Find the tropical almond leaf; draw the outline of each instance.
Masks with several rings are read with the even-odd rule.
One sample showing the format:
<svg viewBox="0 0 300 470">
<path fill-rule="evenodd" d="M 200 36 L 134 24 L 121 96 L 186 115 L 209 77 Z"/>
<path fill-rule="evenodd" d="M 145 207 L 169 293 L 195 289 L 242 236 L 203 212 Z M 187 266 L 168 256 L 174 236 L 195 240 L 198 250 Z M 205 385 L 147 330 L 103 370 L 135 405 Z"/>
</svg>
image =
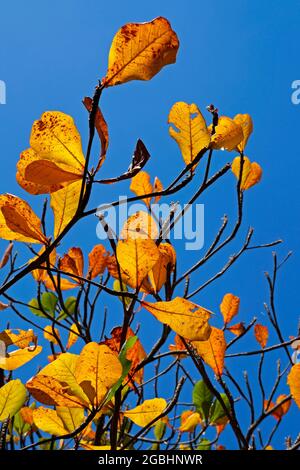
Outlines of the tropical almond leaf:
<svg viewBox="0 0 300 470">
<path fill-rule="evenodd" d="M 215 128 L 215 133 L 211 137 L 211 148 L 216 149 L 224 149 L 230 151 L 234 150 L 242 141 L 244 137 L 243 132 L 242 126 L 230 118 L 226 116 L 219 117 L 217 126 Z M 212 126 L 209 126 L 210 131 L 212 131 Z"/>
<path fill-rule="evenodd" d="M 89 264 L 88 269 L 87 277 L 90 279 L 93 279 L 103 273 L 106 267 L 106 264 L 108 253 L 105 248 L 102 244 L 98 244 L 97 246 L 96 244 L 88 255 Z"/>
<path fill-rule="evenodd" d="M 191 163 L 199 153 L 202 150 L 209 146 L 211 138 L 209 130 L 207 128 L 205 120 L 195 103 L 189 104 L 182 102 L 178 102 L 173 105 L 169 114 L 168 121 L 171 125 L 169 129 L 169 133 L 176 141 L 181 151 L 184 160 L 187 165 Z"/>
<path fill-rule="evenodd" d="M 70 388 L 66 383 L 62 383 L 54 377 L 50 376 L 42 375 L 40 372 L 38 375 L 30 379 L 26 384 L 26 386 L 31 395 L 38 401 L 46 405 L 52 405 L 65 407 L 78 408 L 82 408 L 87 407 L 87 404 L 81 401 L 78 397 L 74 395 L 70 392 Z M 54 361 L 48 365 L 52 365 L 55 361 Z"/>
<path fill-rule="evenodd" d="M 244 160 L 243 165 L 241 183 L 241 189 L 246 190 L 258 183 L 261 179 L 262 175 L 262 169 L 258 163 L 254 162 L 251 163 L 249 159 L 245 155 L 242 160 Z M 239 180 L 241 168 L 241 157 L 238 156 L 233 160 L 232 165 L 232 171 L 238 180 Z"/>
<path fill-rule="evenodd" d="M 101 150 L 99 159 L 96 170 L 97 171 L 99 170 L 104 162 L 108 148 L 109 142 L 109 135 L 107 123 L 104 117 L 100 108 L 98 107 L 95 117 L 95 127 L 97 131 L 100 140 L 101 146 Z M 84 107 L 91 113 L 93 100 L 89 97 L 85 97 L 83 100 Z"/>
<path fill-rule="evenodd" d="M 57 191 L 51 195 L 51 205 L 54 215 L 54 236 L 56 239 L 59 235 L 74 217 L 76 213 L 78 208 L 82 183 L 81 179 Z"/>
<path fill-rule="evenodd" d="M 124 224 L 122 228 L 121 234 L 121 238 L 125 240 L 128 239 L 149 239 L 155 240 L 158 235 L 158 230 L 157 225 L 151 215 L 144 211 L 138 211 L 130 216 Z"/>
<path fill-rule="evenodd" d="M 130 190 L 136 194 L 137 196 L 141 196 L 145 194 L 151 194 L 153 191 L 153 187 L 150 180 L 150 175 L 145 171 L 141 171 L 131 179 Z M 143 200 L 148 208 L 150 207 L 151 197 L 147 197 L 149 198 L 144 198 Z"/>
<path fill-rule="evenodd" d="M 266 347 L 269 335 L 268 327 L 261 324 L 256 323 L 254 327 L 254 331 L 255 337 L 258 343 L 259 343 L 262 348 L 264 348 Z"/>
<path fill-rule="evenodd" d="M 211 327 L 211 333 L 207 341 L 193 341 L 193 345 L 206 364 L 210 366 L 213 370 L 217 376 L 221 376 L 223 371 L 224 365 L 224 359 L 226 348 L 226 343 L 223 331 L 215 327 Z"/>
<path fill-rule="evenodd" d="M 76 343 L 80 336 L 80 333 L 76 324 L 74 323 L 73 323 L 70 328 L 70 330 L 66 347 L 66 350 L 68 350 Z"/>
<path fill-rule="evenodd" d="M 11 371 L 16 369 L 22 366 L 30 361 L 39 354 L 42 350 L 42 346 L 36 346 L 34 347 L 28 347 L 21 349 L 16 350 L 8 353 L 6 357 L 0 358 L 0 369 Z"/>
<path fill-rule="evenodd" d="M 240 152 L 243 152 L 245 148 L 249 138 L 253 131 L 253 122 L 251 116 L 248 114 L 238 114 L 234 117 L 234 121 L 242 127 L 243 133 L 243 139 L 237 148 Z"/>
<path fill-rule="evenodd" d="M 114 38 L 109 52 L 108 69 L 106 76 L 103 80 L 104 86 L 111 86 L 124 83 L 133 80 L 149 80 L 161 70 L 166 65 L 175 63 L 179 42 L 176 34 L 171 28 L 169 21 L 161 16 L 149 22 L 143 23 L 130 23 L 123 26 L 117 33 Z"/>
<path fill-rule="evenodd" d="M 39 243 L 44 244 L 48 241 L 46 237 L 42 232 L 41 221 L 31 208 L 27 202 L 11 194 L 4 194 L 0 196 L 0 238 L 25 242 L 30 243 Z"/>
<path fill-rule="evenodd" d="M 27 330 L 17 329 L 13 330 L 9 329 L 6 329 L 0 333 L 0 341 L 3 341 L 7 347 L 11 345 L 13 345 L 17 346 L 22 349 L 28 347 L 31 343 L 35 343 L 36 341 L 36 337 L 32 329 Z"/>
<path fill-rule="evenodd" d="M 212 313 L 206 309 L 183 298 L 177 297 L 170 301 L 151 303 L 143 301 L 141 303 L 143 307 L 155 316 L 158 320 L 167 325 L 178 334 L 191 341 L 201 341 L 209 339 L 211 328 L 208 321 Z"/>
<path fill-rule="evenodd" d="M 137 425 L 141 427 L 148 426 L 151 422 L 157 418 L 163 413 L 167 406 L 166 400 L 162 398 L 155 398 L 153 399 L 145 400 L 142 404 L 128 411 L 124 412 L 124 415 L 132 421 Z"/>
<path fill-rule="evenodd" d="M 188 411 L 183 411 L 181 415 L 181 422 L 180 429 L 179 427 L 180 432 L 193 432 L 195 429 L 197 425 L 201 424 L 201 418 L 198 412 L 187 410 Z"/>
<path fill-rule="evenodd" d="M 27 394 L 26 389 L 19 379 L 11 380 L 4 385 L 0 389 L 0 421 L 3 421 L 14 416 L 22 406 L 27 398 Z"/>
<path fill-rule="evenodd" d="M 290 388 L 290 391 L 293 398 L 298 407 L 300 408 L 300 363 L 293 365 L 288 376 L 287 382 Z"/>
<path fill-rule="evenodd" d="M 149 280 L 152 285 L 155 292 L 159 292 L 160 290 L 166 282 L 168 273 L 169 272 L 173 271 L 176 263 L 176 252 L 172 245 L 168 243 L 161 243 L 158 248 L 159 248 L 159 259 L 152 269 L 149 273 Z"/>
<path fill-rule="evenodd" d="M 40 407 L 33 410 L 33 419 L 34 423 L 38 429 L 42 431 L 56 436 L 60 436 L 64 435 L 68 433 L 68 429 L 65 429 L 64 424 L 62 420 L 58 415 L 56 411 L 48 408 Z"/>
<path fill-rule="evenodd" d="M 237 315 L 239 310 L 240 301 L 239 297 L 236 296 L 230 293 L 228 293 L 224 295 L 222 302 L 220 305 L 220 310 L 223 316 L 225 325 L 231 321 L 233 317 Z"/>
</svg>

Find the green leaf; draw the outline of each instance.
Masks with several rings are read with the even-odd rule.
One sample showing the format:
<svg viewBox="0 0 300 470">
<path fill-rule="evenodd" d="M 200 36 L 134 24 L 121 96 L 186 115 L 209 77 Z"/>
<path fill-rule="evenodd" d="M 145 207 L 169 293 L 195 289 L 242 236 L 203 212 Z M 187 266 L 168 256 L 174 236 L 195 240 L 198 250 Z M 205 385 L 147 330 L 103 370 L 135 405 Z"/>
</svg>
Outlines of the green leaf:
<svg viewBox="0 0 300 470">
<path fill-rule="evenodd" d="M 208 421 L 209 413 L 213 400 L 214 396 L 210 391 L 203 380 L 196 383 L 193 389 L 192 396 L 193 402 L 196 408 L 196 410 L 200 415 L 202 419 L 206 422 Z"/>
<path fill-rule="evenodd" d="M 137 340 L 137 336 L 132 336 L 125 342 L 119 354 L 119 359 L 121 363 L 123 368 L 121 377 L 120 378 L 117 382 L 111 389 L 106 399 L 106 403 L 110 401 L 115 394 L 118 389 L 122 384 L 125 378 L 128 374 L 131 366 L 131 361 L 128 360 L 126 356 L 127 355 L 127 351 L 133 347 Z"/>
<path fill-rule="evenodd" d="M 157 441 L 158 440 L 162 440 L 165 434 L 166 428 L 166 424 L 164 421 L 160 420 L 155 424 L 154 431 L 154 435 Z"/>
<path fill-rule="evenodd" d="M 225 417 L 227 415 L 226 414 L 220 402 L 216 399 L 215 400 L 212 405 L 210 411 L 210 423 L 214 424 L 218 424 L 218 421 Z M 222 393 L 220 394 L 227 409 L 229 413 L 231 409 L 229 400 L 226 394 Z"/>
<path fill-rule="evenodd" d="M 25 434 L 29 431 L 31 427 L 29 423 L 24 422 L 19 409 L 19 411 L 15 414 L 14 419 L 13 426 L 15 431 L 20 435 Z M 34 401 L 29 407 L 29 408 L 34 409 L 36 408 L 36 404 Z"/>
<path fill-rule="evenodd" d="M 4 385 L 0 389 L 0 421 L 3 421 L 13 416 L 17 413 L 24 403 L 27 397 L 27 392 L 25 387 L 19 379 L 11 380 Z"/>
<path fill-rule="evenodd" d="M 47 318 L 47 317 L 41 309 L 40 311 L 40 307 L 37 299 L 35 298 L 34 298 L 30 300 L 28 304 L 30 311 L 35 315 L 40 317 Z"/>
<path fill-rule="evenodd" d="M 114 291 L 123 292 L 128 292 L 127 286 L 126 286 L 123 281 L 122 286 L 122 288 L 120 282 L 118 279 L 116 279 L 113 284 L 113 287 Z M 131 300 L 129 297 L 124 297 L 124 299 L 126 307 L 130 306 Z M 119 296 L 120 301 L 123 302 L 122 298 L 123 297 Z"/>
<path fill-rule="evenodd" d="M 41 297 L 41 303 L 43 308 L 47 313 L 53 317 L 55 316 L 55 311 L 58 300 L 58 299 L 54 293 L 50 292 L 44 292 Z"/>
<path fill-rule="evenodd" d="M 211 450 L 211 441 L 205 438 L 202 438 L 199 442 L 197 449 L 198 450 Z"/>
<path fill-rule="evenodd" d="M 67 298 L 64 305 L 65 305 L 65 309 L 67 310 L 68 314 L 63 310 L 61 310 L 59 314 L 58 319 L 62 320 L 69 316 L 73 316 L 74 315 L 77 301 L 77 299 L 75 296 L 71 296 Z"/>
</svg>

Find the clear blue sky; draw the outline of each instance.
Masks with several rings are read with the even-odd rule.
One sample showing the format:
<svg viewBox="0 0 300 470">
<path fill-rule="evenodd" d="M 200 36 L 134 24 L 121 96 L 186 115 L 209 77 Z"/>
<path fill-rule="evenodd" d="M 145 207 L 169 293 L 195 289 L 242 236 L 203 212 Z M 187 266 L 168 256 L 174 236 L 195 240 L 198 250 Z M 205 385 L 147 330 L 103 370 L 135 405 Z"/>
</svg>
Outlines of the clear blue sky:
<svg viewBox="0 0 300 470">
<path fill-rule="evenodd" d="M 83 96 L 92 94 L 97 79 L 105 76 L 109 46 L 114 34 L 123 23 L 150 20 L 158 15 L 167 16 L 180 39 L 181 45 L 176 65 L 166 68 L 150 82 L 133 82 L 107 90 L 103 96 L 102 108 L 109 125 L 110 135 L 110 149 L 102 173 L 103 177 L 115 175 L 127 169 L 137 137 L 143 138 L 152 156 L 146 170 L 153 176 L 158 175 L 166 186 L 182 167 L 182 160 L 178 149 L 168 134 L 167 115 L 175 101 L 196 102 L 204 114 L 206 104 L 214 103 L 222 114 L 233 116 L 238 113 L 250 113 L 253 118 L 255 129 L 247 148 L 247 156 L 261 164 L 264 170 L 263 181 L 245 195 L 245 217 L 241 233 L 230 247 L 192 278 L 191 285 L 196 287 L 221 268 L 228 258 L 240 245 L 249 224 L 255 228 L 254 243 L 265 243 L 282 237 L 285 243 L 277 250 L 282 258 L 290 249 L 295 253 L 281 272 L 276 302 L 284 336 L 296 335 L 299 316 L 298 296 L 299 284 L 299 209 L 298 140 L 300 107 L 291 103 L 291 83 L 299 78 L 299 20 L 300 6 L 298 1 L 238 0 L 208 2 L 201 0 L 184 3 L 177 0 L 143 2 L 129 1 L 101 2 L 96 0 L 30 1 L 24 2 L 11 1 L 1 5 L 0 54 L 0 79 L 7 83 L 7 105 L 0 105 L 0 129 L 1 193 L 10 192 L 27 199 L 37 212 L 41 211 L 43 197 L 29 197 L 15 182 L 15 167 L 20 151 L 28 147 L 31 123 L 47 110 L 60 110 L 74 117 L 86 146 L 87 136 L 87 114 L 80 102 Z M 218 313 L 219 304 L 225 292 L 232 292 L 241 297 L 240 320 L 247 322 L 256 315 L 261 323 L 267 322 L 262 304 L 269 298 L 263 271 L 271 270 L 272 260 L 270 249 L 247 253 L 225 276 L 199 295 L 195 301 Z M 232 174 L 228 174 L 221 184 L 205 196 L 205 248 L 213 238 L 223 214 L 227 212 L 232 223 L 235 212 Z M 98 241 L 95 234 L 96 222 L 93 218 L 84 221 L 67 239 L 61 251 L 75 244 L 90 248 Z M 299 411 L 294 405 L 274 442 L 274 448 L 282 448 L 284 436 L 291 432 L 294 438 L 298 432 Z M 128 182 L 118 186 L 96 188 L 91 206 L 106 202 L 128 192 Z M 138 319 L 142 324 L 141 333 L 147 349 L 153 340 L 147 333 L 151 327 L 155 333 L 157 324 L 143 311 Z M 242 370 L 249 369 L 255 381 L 255 361 L 251 359 L 241 361 L 233 360 L 227 363 L 242 381 Z M 33 296 L 33 284 L 30 278 L 14 289 L 14 293 L 27 301 Z M 278 354 L 273 354 L 265 371 L 267 390 L 272 386 Z M 184 254 L 182 245 L 178 244 L 179 272 L 183 271 L 195 257 L 195 253 Z M 13 327 L 25 326 L 10 311 L 1 313 L 0 328 L 4 328 L 8 320 Z M 234 154 L 223 152 L 216 156 L 213 164 L 214 170 L 233 158 Z M 25 381 L 40 363 L 37 357 L 32 363 L 19 371 Z M 257 347 L 250 334 L 239 347 L 245 350 Z M 110 324 L 117 324 L 120 311 L 112 304 Z M 187 201 L 191 190 L 176 196 L 181 203 Z M 232 436 L 226 433 L 220 441 L 230 447 Z M 20 245 L 20 259 L 26 260 L 30 254 Z M 168 398 L 169 389 L 161 388 L 161 394 Z M 276 338 L 272 333 L 268 344 L 276 343 Z M 283 382 L 280 392 L 287 393 L 287 387 Z M 7 244 L 0 242 L 2 250 Z"/>
</svg>

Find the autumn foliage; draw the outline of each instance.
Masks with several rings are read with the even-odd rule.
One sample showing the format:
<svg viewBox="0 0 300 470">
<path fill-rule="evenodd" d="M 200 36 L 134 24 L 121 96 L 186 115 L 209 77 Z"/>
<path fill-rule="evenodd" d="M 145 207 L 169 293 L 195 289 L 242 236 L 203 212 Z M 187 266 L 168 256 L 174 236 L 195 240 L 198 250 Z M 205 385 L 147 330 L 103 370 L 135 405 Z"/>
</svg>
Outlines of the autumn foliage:
<svg viewBox="0 0 300 470">
<path fill-rule="evenodd" d="M 249 229 L 243 246 L 225 265 L 221 272 L 193 291 L 188 286 L 194 272 L 234 239 L 241 226 L 244 194 L 262 180 L 262 167 L 245 154 L 247 143 L 254 129 L 250 114 L 221 115 L 213 104 L 202 110 L 194 103 L 176 102 L 165 117 L 170 135 L 178 147 L 175 157 L 182 156 L 182 171 L 174 181 L 166 183 L 168 174 L 149 175 L 145 168 L 150 155 L 143 142 L 138 140 L 129 169 L 117 177 L 101 179 L 101 169 L 109 151 L 109 127 L 99 107 L 101 97 L 107 88 L 135 80 L 150 80 L 165 67 L 176 62 L 179 40 L 167 19 L 160 17 L 149 22 L 125 24 L 115 35 L 109 52 L 107 73 L 96 87 L 93 98 L 85 97 L 83 103 L 89 116 L 89 140 L 86 147 L 72 117 L 60 111 L 46 111 L 32 125 L 29 143 L 17 162 L 16 180 L 27 196 L 4 194 L 0 196 L 0 237 L 10 242 L 0 264 L 2 275 L 0 310 L 11 310 L 9 325 L 0 332 L 0 396 L 1 448 L 6 449 L 136 449 L 140 447 L 156 449 L 220 449 L 225 431 L 231 429 L 232 449 L 265 449 L 271 445 L 272 436 L 259 437 L 259 426 L 275 417 L 276 430 L 288 412 L 293 400 L 300 408 L 300 365 L 295 363 L 290 341 L 283 338 L 273 300 L 278 261 L 274 254 L 274 277 L 267 275 L 270 291 L 270 306 L 266 306 L 265 325 L 255 320 L 246 325 L 243 317 L 248 299 L 240 299 L 237 286 L 218 300 L 219 311 L 212 311 L 205 295 L 197 296 L 206 286 L 224 274 L 247 249 L 275 246 L 279 241 L 257 246 L 251 244 L 253 229 Z M 230 234 L 225 236 L 226 218 L 203 257 L 196 251 L 194 264 L 185 272 L 175 246 L 164 230 L 165 224 L 171 231 L 179 218 L 170 205 L 170 218 L 166 221 L 156 221 L 151 211 L 151 205 L 184 189 L 193 180 L 197 180 L 197 191 L 189 202 L 193 203 L 228 172 L 236 195 L 238 215 Z M 90 207 L 90 196 L 97 188 L 127 180 L 131 192 L 128 201 L 143 201 L 144 208 L 128 218 L 118 238 L 111 237 L 111 230 L 102 213 Z M 284 374 L 280 368 L 270 396 L 264 393 L 262 410 L 256 406 L 247 373 L 242 377 L 231 372 L 231 357 L 258 357 L 258 381 L 263 382 L 263 362 L 268 354 L 283 347 L 288 363 Z M 96 215 L 107 234 L 107 241 L 87 250 L 85 246 L 65 246 L 63 238 L 85 218 Z M 15 298 L 10 290 L 15 285 L 21 286 L 25 276 L 31 276 L 35 294 L 31 299 L 25 290 L 21 299 Z M 113 299 L 119 321 L 110 332 L 106 326 L 107 312 L 105 306 L 108 299 Z M 139 327 L 147 315 L 157 326 L 146 336 L 153 346 L 146 348 Z M 22 242 L 31 252 L 24 266 L 19 266 L 15 252 L 17 244 L 11 242 Z M 47 195 L 40 217 L 30 206 L 30 202 L 41 195 Z M 99 139 L 100 151 L 97 161 L 92 162 L 92 146 L 95 139 Z M 221 155 L 217 172 L 212 175 L 210 164 L 216 153 Z M 242 340 L 246 334 L 252 337 L 253 350 L 245 351 Z M 27 330 L 13 327 L 18 317 L 29 324 Z M 286 447 L 297 447 L 299 441 L 290 438 Z M 159 386 L 162 376 L 168 377 L 168 386 Z M 286 382 L 278 394 L 282 376 Z M 65 253 L 57 256 L 58 247 Z M 181 401 L 191 403 L 182 408 Z"/>
</svg>

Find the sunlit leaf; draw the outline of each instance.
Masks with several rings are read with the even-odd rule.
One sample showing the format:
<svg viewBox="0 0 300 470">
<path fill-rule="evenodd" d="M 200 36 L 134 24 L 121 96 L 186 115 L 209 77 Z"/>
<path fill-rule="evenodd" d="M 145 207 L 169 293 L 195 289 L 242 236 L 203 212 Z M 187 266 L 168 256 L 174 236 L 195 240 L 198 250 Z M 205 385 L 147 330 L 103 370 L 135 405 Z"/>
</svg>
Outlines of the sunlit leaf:
<svg viewBox="0 0 300 470">
<path fill-rule="evenodd" d="M 222 302 L 220 306 L 220 309 L 223 316 L 225 325 L 231 321 L 233 317 L 237 315 L 239 310 L 240 301 L 239 297 L 236 296 L 230 293 L 228 293 L 224 295 Z"/>
<path fill-rule="evenodd" d="M 108 254 L 104 246 L 100 244 L 96 245 L 95 245 L 91 251 L 88 256 L 89 261 L 88 272 L 87 276 L 91 279 L 93 279 L 103 273 L 106 267 L 107 256 Z"/>
<path fill-rule="evenodd" d="M 291 394 L 295 402 L 300 409 L 300 363 L 297 364 L 293 365 L 289 373 L 287 381 L 288 385 L 289 385 Z"/>
<path fill-rule="evenodd" d="M 228 330 L 232 333 L 237 336 L 239 336 L 245 332 L 245 327 L 244 322 L 241 322 L 230 326 L 229 328 L 227 325 L 227 330 Z"/>
<path fill-rule="evenodd" d="M 0 363 L 0 369 L 11 371 L 16 369 L 24 365 L 30 361 L 39 354 L 42 350 L 42 346 L 36 346 L 34 347 L 28 347 L 21 349 L 16 350 L 6 354 L 8 355 L 4 358 L 1 358 Z"/>
<path fill-rule="evenodd" d="M 80 333 L 76 324 L 74 323 L 70 326 L 70 330 L 66 347 L 66 350 L 68 350 L 76 343 L 80 336 L 79 337 L 79 333 Z"/>
<path fill-rule="evenodd" d="M 109 138 L 108 127 L 105 119 L 100 108 L 98 107 L 95 117 L 95 127 L 97 131 L 100 140 L 101 146 L 101 150 L 99 159 L 96 170 L 97 171 L 99 170 L 104 162 L 108 148 L 109 142 Z M 88 97 L 83 98 L 83 103 L 89 112 L 92 110 L 92 98 Z"/>
<path fill-rule="evenodd" d="M 244 156 L 242 161 L 244 161 L 243 166 L 241 184 L 241 189 L 246 190 L 258 183 L 261 179 L 262 175 L 262 169 L 258 163 L 254 162 L 251 163 L 249 159 Z M 240 175 L 241 161 L 241 157 L 236 157 L 232 163 L 232 171 L 238 180 Z"/>
<path fill-rule="evenodd" d="M 218 120 L 218 124 L 215 128 L 215 133 L 211 137 L 211 148 L 216 149 L 225 149 L 231 151 L 235 149 L 242 141 L 244 137 L 243 132 L 242 126 L 230 118 L 226 116 L 221 116 Z M 212 130 L 212 126 L 209 126 L 210 131 Z"/>
<path fill-rule="evenodd" d="M 0 421 L 3 421 L 14 416 L 18 410 L 22 407 L 27 397 L 26 389 L 19 379 L 11 380 L 4 385 L 0 389 Z"/>
<path fill-rule="evenodd" d="M 256 323 L 254 327 L 254 331 L 255 337 L 258 343 L 259 343 L 262 348 L 264 348 L 266 347 L 269 335 L 268 327 L 265 326 L 261 324 Z"/>
<path fill-rule="evenodd" d="M 150 180 L 150 175 L 145 171 L 140 171 L 137 175 L 132 178 L 130 186 L 130 190 L 136 194 L 137 196 L 141 196 L 145 194 L 151 194 L 153 191 L 153 187 Z M 147 207 L 151 207 L 150 206 L 151 197 L 149 198 L 144 198 L 143 200 L 147 206 Z"/>
<path fill-rule="evenodd" d="M 132 421 L 137 425 L 141 427 L 144 427 L 148 425 L 155 419 L 160 416 L 167 407 L 167 403 L 165 399 L 161 398 L 155 398 L 153 399 L 145 400 L 142 404 L 128 411 L 124 412 L 124 415 Z"/>
<path fill-rule="evenodd" d="M 245 148 L 248 140 L 253 131 L 253 124 L 251 116 L 248 114 L 238 114 L 234 117 L 234 121 L 238 124 L 241 125 L 243 132 L 243 139 L 237 148 L 240 152 L 244 151 Z"/>
<path fill-rule="evenodd" d="M 44 338 L 50 342 L 51 342 L 54 344 L 59 344 L 58 339 L 59 341 L 60 337 L 59 330 L 51 325 L 48 325 L 44 327 Z"/>
<path fill-rule="evenodd" d="M 214 397 L 212 393 L 208 388 L 203 380 L 199 380 L 194 386 L 192 394 L 193 402 L 196 408 L 202 419 L 206 421 L 208 420 L 210 408 L 212 404 Z"/>
<path fill-rule="evenodd" d="M 223 331 L 215 327 L 211 327 L 211 333 L 209 337 L 206 341 L 194 341 L 193 345 L 206 364 L 210 366 L 213 370 L 218 377 L 222 374 L 224 365 L 224 357 L 226 349 L 226 343 Z"/>
<path fill-rule="evenodd" d="M 13 345 L 17 346 L 22 349 L 28 347 L 31 343 L 35 343 L 37 338 L 36 337 L 32 329 L 27 330 L 17 329 L 11 330 L 13 329 L 6 329 L 0 333 L 0 341 L 3 341 L 7 347 L 11 345 Z"/>
<path fill-rule="evenodd" d="M 188 410 L 181 413 L 181 424 L 179 428 L 180 432 L 193 432 L 195 429 L 197 425 L 201 424 L 201 418 L 198 412 Z"/>
<path fill-rule="evenodd" d="M 60 234 L 73 218 L 76 214 L 79 202 L 82 180 L 73 183 L 57 191 L 51 195 L 51 206 L 53 210 L 54 216 L 54 236 L 55 238 Z"/>
<path fill-rule="evenodd" d="M 125 240 L 128 239 L 151 239 L 155 240 L 158 235 L 158 230 L 157 225 L 155 221 L 151 215 L 144 211 L 138 211 L 130 216 L 124 224 L 122 228 L 121 234 L 121 238 Z"/>
</svg>

